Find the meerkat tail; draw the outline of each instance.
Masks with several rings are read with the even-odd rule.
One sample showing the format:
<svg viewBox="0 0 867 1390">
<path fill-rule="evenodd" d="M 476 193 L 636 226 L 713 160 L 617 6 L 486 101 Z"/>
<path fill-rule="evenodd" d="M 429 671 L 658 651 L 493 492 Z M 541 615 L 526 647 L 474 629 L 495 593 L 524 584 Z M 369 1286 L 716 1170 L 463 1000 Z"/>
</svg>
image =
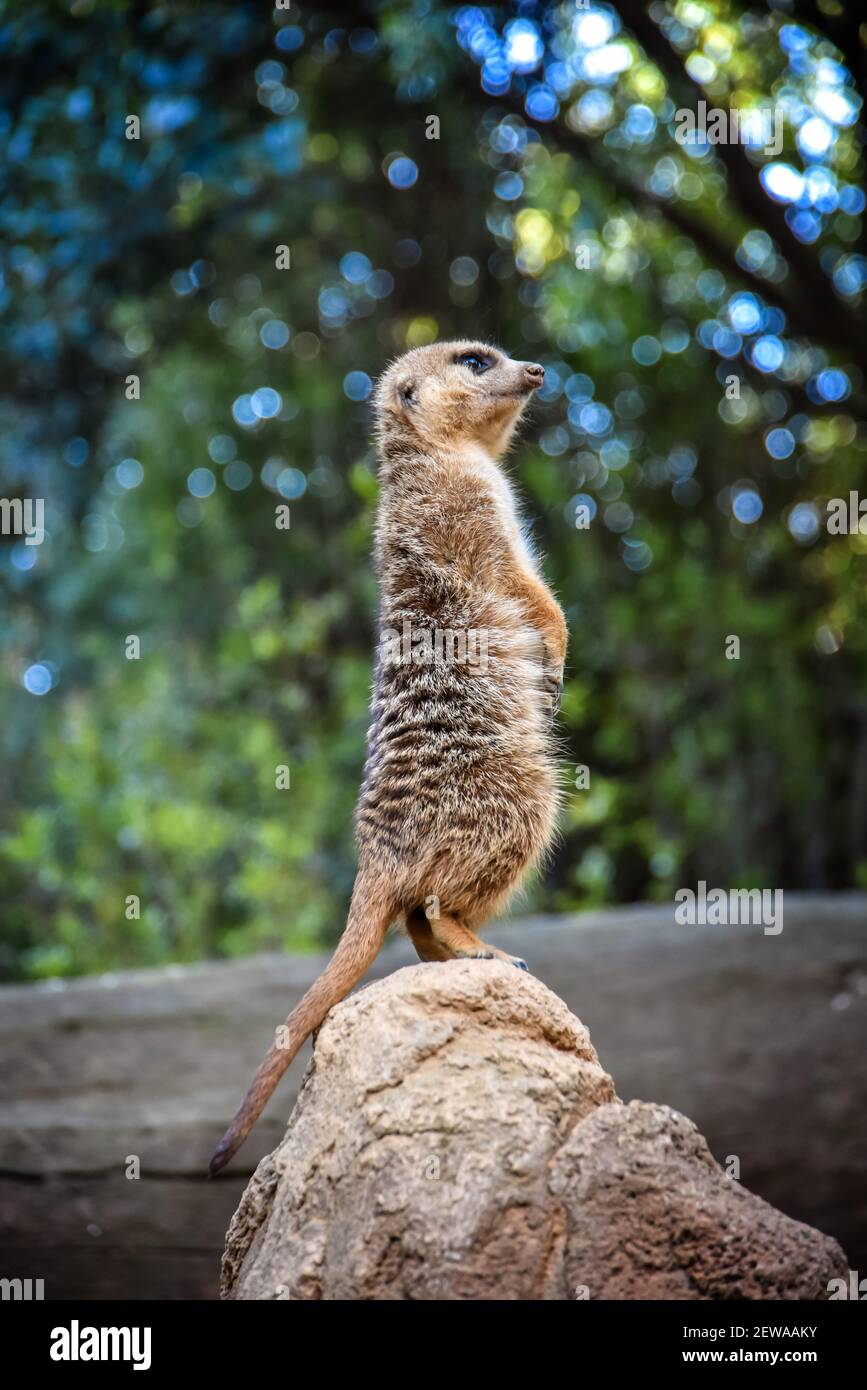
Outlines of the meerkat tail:
<svg viewBox="0 0 867 1390">
<path fill-rule="evenodd" d="M 397 910 L 394 904 L 386 903 L 381 892 L 371 891 L 359 877 L 356 881 L 346 927 L 329 963 L 286 1020 L 256 1073 L 238 1110 L 209 1163 L 209 1177 L 214 1177 L 231 1159 L 247 1138 L 284 1073 L 309 1035 L 321 1024 L 332 1007 L 346 996 L 374 961 Z"/>
</svg>

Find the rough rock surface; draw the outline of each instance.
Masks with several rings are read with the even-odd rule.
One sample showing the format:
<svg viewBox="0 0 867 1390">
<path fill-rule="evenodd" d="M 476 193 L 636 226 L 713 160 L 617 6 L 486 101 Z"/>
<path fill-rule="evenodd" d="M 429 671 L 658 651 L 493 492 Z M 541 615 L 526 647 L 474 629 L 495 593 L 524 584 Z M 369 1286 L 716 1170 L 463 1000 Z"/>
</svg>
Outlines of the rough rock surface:
<svg viewBox="0 0 867 1390">
<path fill-rule="evenodd" d="M 610 1298 L 631 1299 L 826 1298 L 829 1279 L 846 1274 L 847 1262 L 837 1242 L 777 1212 L 722 1173 L 694 1124 L 666 1106 L 620 1102 L 583 1026 L 541 982 L 498 961 L 469 961 L 404 968 L 346 1000 L 325 1021 L 283 1142 L 259 1164 L 230 1226 L 222 1272 L 222 1296 L 237 1299 L 413 1299 L 460 1300 Z"/>
</svg>

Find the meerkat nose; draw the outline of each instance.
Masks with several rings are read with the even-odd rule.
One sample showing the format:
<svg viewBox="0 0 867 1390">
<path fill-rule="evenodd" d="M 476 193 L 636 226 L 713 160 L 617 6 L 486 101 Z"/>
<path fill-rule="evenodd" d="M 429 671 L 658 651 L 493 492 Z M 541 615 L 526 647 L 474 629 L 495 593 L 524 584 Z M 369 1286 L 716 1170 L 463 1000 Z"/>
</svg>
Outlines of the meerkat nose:
<svg viewBox="0 0 867 1390">
<path fill-rule="evenodd" d="M 536 389 L 542 384 L 545 374 L 545 368 L 539 364 L 533 363 L 524 363 L 524 370 L 525 378 L 530 389 Z"/>
</svg>

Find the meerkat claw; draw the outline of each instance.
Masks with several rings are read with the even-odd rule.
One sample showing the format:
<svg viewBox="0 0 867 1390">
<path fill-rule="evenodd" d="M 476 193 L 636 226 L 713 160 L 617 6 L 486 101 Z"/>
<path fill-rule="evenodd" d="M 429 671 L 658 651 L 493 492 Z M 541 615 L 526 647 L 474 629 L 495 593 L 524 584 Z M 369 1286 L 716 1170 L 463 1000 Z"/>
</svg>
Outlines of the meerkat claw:
<svg viewBox="0 0 867 1390">
<path fill-rule="evenodd" d="M 562 681 L 555 676 L 547 675 L 543 677 L 542 687 L 545 694 L 550 699 L 551 713 L 552 718 L 556 717 L 560 710 L 562 697 Z"/>
</svg>

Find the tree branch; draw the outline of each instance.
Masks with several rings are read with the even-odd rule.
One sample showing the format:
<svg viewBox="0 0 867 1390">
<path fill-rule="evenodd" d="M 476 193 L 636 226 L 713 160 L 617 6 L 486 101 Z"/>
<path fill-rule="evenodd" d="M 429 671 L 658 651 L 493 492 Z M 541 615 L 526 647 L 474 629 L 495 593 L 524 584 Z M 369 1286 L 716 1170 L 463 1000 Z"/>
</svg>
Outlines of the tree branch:
<svg viewBox="0 0 867 1390">
<path fill-rule="evenodd" d="M 835 343 L 849 354 L 863 369 L 867 370 L 864 326 L 856 313 L 838 296 L 816 257 L 793 233 L 786 220 L 784 208 L 768 198 L 763 191 L 756 171 L 740 144 L 718 144 L 714 149 L 727 171 L 730 188 L 743 215 L 768 233 L 780 249 L 804 291 L 798 295 L 796 316 L 812 336 Z M 675 91 L 685 94 L 691 89 L 693 95 L 706 99 L 703 87 L 687 73 L 668 41 L 638 0 L 617 0 L 619 10 L 646 52 L 668 79 Z M 826 312 L 830 297 L 835 312 Z"/>
<path fill-rule="evenodd" d="M 822 342 L 835 341 L 828 318 L 808 309 L 803 302 L 794 300 L 784 293 L 779 286 L 756 275 L 737 261 L 734 247 L 707 221 L 694 217 L 678 203 L 663 199 L 629 178 L 611 161 L 600 158 L 600 143 L 558 123 L 538 122 L 525 111 L 522 99 L 513 92 L 496 98 L 496 103 L 507 106 L 540 132 L 546 145 L 554 145 L 561 151 L 590 164 L 598 175 L 625 201 L 636 207 L 642 207 L 663 218 L 681 233 L 695 242 L 708 261 L 725 271 L 747 288 L 784 313 L 791 327 L 805 336 Z M 472 70 L 463 77 L 461 85 L 464 93 L 480 111 L 490 109 Z M 824 299 L 829 288 L 826 282 Z"/>
</svg>

